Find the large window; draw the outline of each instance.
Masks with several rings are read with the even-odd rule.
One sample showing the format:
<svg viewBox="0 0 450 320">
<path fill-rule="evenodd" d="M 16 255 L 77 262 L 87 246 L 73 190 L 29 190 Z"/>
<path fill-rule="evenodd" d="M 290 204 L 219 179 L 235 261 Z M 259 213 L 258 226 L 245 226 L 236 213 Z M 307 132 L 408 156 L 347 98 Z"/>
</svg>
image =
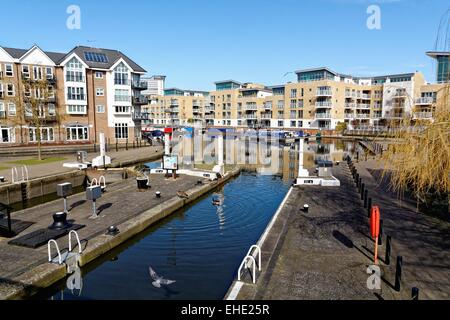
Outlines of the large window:
<svg viewBox="0 0 450 320">
<path fill-rule="evenodd" d="M 4 87 L 2 83 L 0 83 L 0 98 L 3 98 L 4 96 Z"/>
<path fill-rule="evenodd" d="M 116 89 L 115 92 L 115 101 L 124 102 L 128 102 L 132 99 L 131 98 L 129 94 L 129 91 L 125 89 Z"/>
<path fill-rule="evenodd" d="M 71 126 L 66 128 L 66 137 L 67 141 L 84 141 L 88 140 L 88 126 L 76 125 L 75 126 Z"/>
<path fill-rule="evenodd" d="M 16 116 L 16 104 L 14 103 L 9 103 L 8 106 L 8 115 L 11 116 Z"/>
<path fill-rule="evenodd" d="M 66 69 L 66 81 L 73 82 L 84 82 L 84 74 L 83 70 L 84 70 L 82 63 L 77 59 L 74 56 L 68 63 Z"/>
<path fill-rule="evenodd" d="M 33 66 L 33 75 L 35 80 L 42 80 L 43 78 L 42 68 L 37 66 Z"/>
<path fill-rule="evenodd" d="M 128 75 L 129 72 L 127 67 L 122 63 L 120 63 L 114 70 L 114 83 L 117 85 L 127 85 L 129 84 Z"/>
<path fill-rule="evenodd" d="M 47 142 L 54 141 L 54 132 L 53 128 L 49 127 L 43 127 L 41 128 L 40 129 L 40 141 L 43 142 Z M 37 134 L 37 129 L 35 128 L 29 128 L 29 141 L 32 142 L 37 142 L 38 139 Z"/>
<path fill-rule="evenodd" d="M 7 96 L 13 97 L 14 95 L 15 97 L 15 89 L 14 84 L 7 84 Z"/>
<path fill-rule="evenodd" d="M 5 64 L 5 75 L 8 77 L 12 77 L 14 76 L 13 65 L 11 64 Z"/>
<path fill-rule="evenodd" d="M 118 139 L 127 139 L 128 137 L 128 124 L 126 123 L 116 123 L 115 126 L 115 138 Z"/>
<path fill-rule="evenodd" d="M 130 107 L 128 106 L 115 106 L 115 113 L 130 113 Z"/>
<path fill-rule="evenodd" d="M 6 112 L 4 103 L 0 101 L 0 119 L 5 118 L 6 118 Z"/>
<path fill-rule="evenodd" d="M 67 113 L 72 114 L 86 114 L 86 106 L 84 105 L 68 105 L 67 108 Z"/>
<path fill-rule="evenodd" d="M 24 79 L 29 79 L 30 77 L 30 69 L 28 65 L 23 65 L 22 68 L 22 75 Z"/>
<path fill-rule="evenodd" d="M 67 99 L 70 100 L 86 100 L 86 98 L 84 92 L 84 88 L 80 87 L 68 87 L 67 95 Z"/>
</svg>

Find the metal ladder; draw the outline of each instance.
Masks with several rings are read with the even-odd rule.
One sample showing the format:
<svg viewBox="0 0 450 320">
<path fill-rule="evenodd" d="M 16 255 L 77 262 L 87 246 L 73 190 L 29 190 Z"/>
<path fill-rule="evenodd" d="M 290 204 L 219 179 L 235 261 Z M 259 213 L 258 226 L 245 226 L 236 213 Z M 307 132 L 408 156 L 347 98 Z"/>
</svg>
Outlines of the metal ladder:
<svg viewBox="0 0 450 320">
<path fill-rule="evenodd" d="M 28 182 L 29 178 L 29 174 L 27 166 L 25 166 L 25 165 L 21 167 L 21 178 L 19 181 L 19 174 L 17 168 L 18 167 L 15 167 L 11 168 L 11 179 L 12 183 L 17 183 Z"/>
<path fill-rule="evenodd" d="M 252 272 L 253 276 L 252 278 L 253 284 L 256 284 L 256 262 L 254 257 L 252 253 L 251 255 L 253 249 L 256 249 L 256 253 L 258 258 L 258 271 L 261 271 L 261 249 L 258 245 L 255 245 L 251 246 L 243 260 L 238 270 L 238 281 L 241 281 L 241 271 L 244 266 L 248 270 L 251 266 L 252 268 Z"/>
<path fill-rule="evenodd" d="M 105 176 L 101 175 L 98 181 L 96 178 L 93 178 L 90 184 L 91 188 L 93 186 L 100 186 L 103 192 L 104 191 L 106 190 L 106 180 Z"/>
<path fill-rule="evenodd" d="M 76 269 L 78 267 L 78 263 L 82 250 L 80 239 L 78 233 L 74 230 L 69 231 L 69 246 L 68 251 L 62 254 L 56 241 L 52 239 L 48 241 L 48 262 L 57 264 L 62 265 L 63 263 L 67 265 L 67 273 L 73 273 Z M 78 253 L 73 253 L 72 242 L 72 235 L 74 235 L 77 241 L 78 247 Z M 52 258 L 51 251 L 51 246 L 53 243 L 55 247 L 57 254 L 56 258 Z"/>
</svg>

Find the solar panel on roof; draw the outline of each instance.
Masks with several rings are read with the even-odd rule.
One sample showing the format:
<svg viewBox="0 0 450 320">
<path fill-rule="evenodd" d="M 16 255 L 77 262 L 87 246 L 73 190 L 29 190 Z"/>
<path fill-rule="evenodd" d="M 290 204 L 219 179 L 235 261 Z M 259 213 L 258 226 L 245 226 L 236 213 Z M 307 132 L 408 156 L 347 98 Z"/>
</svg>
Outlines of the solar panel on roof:
<svg viewBox="0 0 450 320">
<path fill-rule="evenodd" d="M 106 55 L 102 53 L 89 52 L 85 52 L 85 59 L 90 62 L 108 63 L 108 60 Z"/>
</svg>

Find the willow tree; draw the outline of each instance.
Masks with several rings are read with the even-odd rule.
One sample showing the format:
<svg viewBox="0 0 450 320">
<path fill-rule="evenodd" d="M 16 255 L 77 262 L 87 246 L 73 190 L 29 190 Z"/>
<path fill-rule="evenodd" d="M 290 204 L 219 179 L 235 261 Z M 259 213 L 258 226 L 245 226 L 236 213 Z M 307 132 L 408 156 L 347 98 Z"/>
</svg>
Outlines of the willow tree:
<svg viewBox="0 0 450 320">
<path fill-rule="evenodd" d="M 393 133 L 395 140 L 381 158 L 383 162 L 383 178 L 388 176 L 391 189 L 400 193 L 404 190 L 410 190 L 414 195 L 417 201 L 417 208 L 421 204 L 430 204 L 434 199 L 448 197 L 450 184 L 450 84 L 442 87 L 437 93 L 438 99 L 433 107 L 433 120 L 422 120 L 418 119 L 414 121 L 407 117 L 400 121 L 399 127 Z"/>
</svg>

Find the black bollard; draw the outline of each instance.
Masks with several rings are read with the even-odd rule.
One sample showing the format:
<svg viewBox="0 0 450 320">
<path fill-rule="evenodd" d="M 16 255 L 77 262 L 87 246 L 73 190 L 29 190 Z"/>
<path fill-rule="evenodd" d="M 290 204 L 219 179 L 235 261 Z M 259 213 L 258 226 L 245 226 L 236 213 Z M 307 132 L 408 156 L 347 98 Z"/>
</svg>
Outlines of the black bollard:
<svg viewBox="0 0 450 320">
<path fill-rule="evenodd" d="M 401 283 L 402 269 L 403 259 L 402 261 L 402 256 L 397 256 L 396 268 L 395 279 L 395 290 L 398 292 L 400 292 L 401 288 Z"/>
<path fill-rule="evenodd" d="M 366 189 L 364 193 L 364 208 L 368 208 L 368 190 Z"/>
<path fill-rule="evenodd" d="M 126 149 L 128 152 L 128 138 L 126 141 Z"/>
<path fill-rule="evenodd" d="M 380 219 L 380 228 L 378 240 L 378 245 L 380 246 L 382 245 L 383 229 L 383 221 L 384 220 Z"/>
<path fill-rule="evenodd" d="M 419 289 L 417 287 L 413 287 L 412 290 L 411 296 L 412 300 L 419 300 Z"/>
<path fill-rule="evenodd" d="M 372 207 L 372 198 L 369 198 L 368 201 L 368 207 L 367 205 L 368 211 L 368 217 L 370 218 L 371 211 Z"/>
<path fill-rule="evenodd" d="M 386 240 L 385 258 L 385 263 L 386 265 L 390 265 L 391 246 L 391 236 L 387 235 Z"/>
<path fill-rule="evenodd" d="M 115 145 L 116 152 L 118 152 L 118 144 L 117 139 Z"/>
<path fill-rule="evenodd" d="M 361 196 L 361 200 L 364 200 L 365 187 L 365 183 L 362 183 L 361 188 L 361 192 L 360 190 Z"/>
</svg>

